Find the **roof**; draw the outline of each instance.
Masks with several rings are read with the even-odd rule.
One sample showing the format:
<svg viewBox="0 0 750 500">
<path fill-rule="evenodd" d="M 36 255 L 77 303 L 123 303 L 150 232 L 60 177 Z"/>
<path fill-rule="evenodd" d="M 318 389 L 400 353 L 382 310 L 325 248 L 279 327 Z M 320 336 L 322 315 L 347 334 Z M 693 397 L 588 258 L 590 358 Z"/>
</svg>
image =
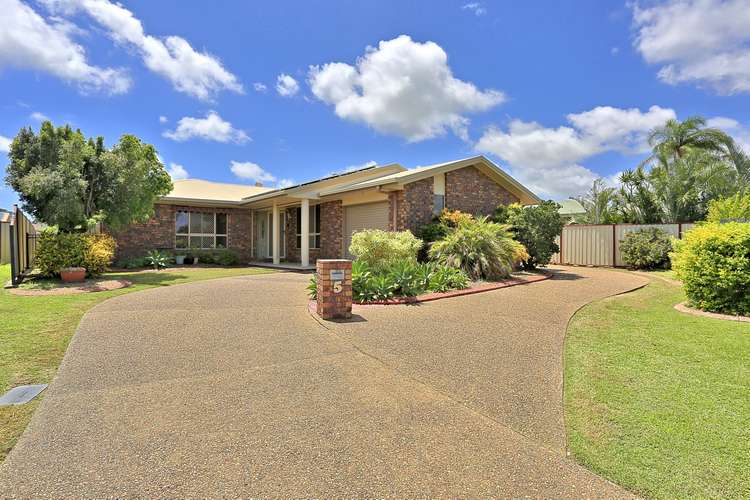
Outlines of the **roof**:
<svg viewBox="0 0 750 500">
<path fill-rule="evenodd" d="M 484 156 L 480 155 L 472 157 L 400 171 L 392 174 L 361 182 L 323 191 L 319 194 L 322 196 L 356 190 L 383 186 L 391 184 L 400 185 L 413 182 L 442 173 L 470 166 L 477 166 L 520 198 L 522 203 L 527 205 L 541 203 L 541 199 L 499 167 Z"/>
<path fill-rule="evenodd" d="M 584 214 L 587 212 L 581 204 L 581 203 L 574 199 L 568 199 L 557 202 L 562 206 L 558 211 L 561 215 L 577 215 Z"/>
<path fill-rule="evenodd" d="M 247 197 L 264 193 L 275 190 L 273 188 L 240 184 L 235 184 L 214 182 L 196 179 L 173 180 L 173 190 L 167 195 L 161 198 L 162 200 L 169 201 L 210 201 L 236 203 Z"/>
</svg>

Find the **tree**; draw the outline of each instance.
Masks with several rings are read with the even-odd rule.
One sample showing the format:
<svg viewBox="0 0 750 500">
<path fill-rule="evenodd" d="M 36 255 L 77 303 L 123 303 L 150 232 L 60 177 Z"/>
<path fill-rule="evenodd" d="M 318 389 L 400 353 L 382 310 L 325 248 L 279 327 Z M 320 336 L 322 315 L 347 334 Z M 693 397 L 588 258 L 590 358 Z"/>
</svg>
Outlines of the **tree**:
<svg viewBox="0 0 750 500">
<path fill-rule="evenodd" d="M 559 247 L 555 241 L 556 237 L 561 234 L 564 223 L 559 213 L 560 205 L 552 201 L 545 201 L 536 206 L 524 207 L 519 204 L 514 204 L 498 207 L 494 217 L 497 222 L 509 224 L 514 238 L 525 246 L 529 256 L 521 263 L 525 269 L 533 269 L 539 266 L 547 266 L 553 254 L 559 252 Z"/>
<path fill-rule="evenodd" d="M 658 223 L 661 219 L 661 214 L 653 195 L 649 181 L 649 177 L 642 165 L 633 170 L 626 170 L 621 174 L 619 179 L 621 186 L 616 198 L 615 204 L 622 220 L 631 223 L 643 224 Z"/>
<path fill-rule="evenodd" d="M 31 128 L 22 128 L 12 142 L 9 153 L 10 162 L 5 180 L 19 195 L 23 208 L 38 221 L 57 226 L 64 232 L 80 231 L 97 222 L 103 222 L 114 229 L 134 222 L 147 220 L 153 213 L 153 205 L 157 198 L 171 192 L 172 186 L 171 179 L 158 158 L 154 148 L 131 135 L 123 135 L 115 146 L 107 150 L 101 137 L 86 140 L 80 130 L 73 131 L 69 125 L 56 128 L 48 121 L 44 121 L 37 136 Z"/>
<path fill-rule="evenodd" d="M 681 122 L 672 118 L 662 126 L 656 128 L 649 133 L 648 142 L 653 149 L 653 153 L 646 161 L 650 161 L 659 156 L 669 159 L 680 159 L 692 149 L 714 152 L 728 152 L 734 145 L 733 139 L 720 129 L 706 127 L 706 120 L 698 116 L 692 116 Z"/>
<path fill-rule="evenodd" d="M 592 224 L 609 224 L 619 222 L 619 217 L 616 208 L 616 203 L 618 202 L 616 188 L 606 187 L 603 179 L 597 179 L 593 182 L 592 187 L 586 195 L 576 198 L 586 211 L 584 216 L 577 218 L 577 222 Z"/>
</svg>

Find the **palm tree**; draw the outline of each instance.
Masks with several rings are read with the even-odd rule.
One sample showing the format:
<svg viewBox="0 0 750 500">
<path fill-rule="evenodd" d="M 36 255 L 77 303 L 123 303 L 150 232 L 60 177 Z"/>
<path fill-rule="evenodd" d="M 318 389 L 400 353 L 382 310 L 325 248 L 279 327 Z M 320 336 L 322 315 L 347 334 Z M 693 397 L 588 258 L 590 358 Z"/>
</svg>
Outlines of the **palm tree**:
<svg viewBox="0 0 750 500">
<path fill-rule="evenodd" d="M 629 223 L 645 224 L 658 223 L 661 219 L 662 214 L 655 199 L 649 179 L 649 175 L 642 165 L 633 170 L 626 170 L 620 175 L 619 180 L 621 184 L 616 203 L 618 212 L 622 215 L 623 220 Z"/>
<path fill-rule="evenodd" d="M 681 159 L 690 149 L 698 149 L 724 156 L 734 147 L 734 141 L 729 135 L 719 129 L 706 127 L 706 120 L 702 117 L 694 116 L 688 118 L 681 122 L 672 118 L 662 126 L 655 128 L 649 133 L 648 142 L 653 149 L 653 153 L 645 162 L 653 161 L 658 155 L 663 155 L 670 159 Z"/>
<path fill-rule="evenodd" d="M 586 214 L 579 218 L 577 218 L 577 222 L 593 224 L 608 224 L 618 222 L 618 217 L 615 208 L 617 201 L 617 193 L 615 189 L 610 187 L 606 187 L 603 179 L 600 178 L 593 181 L 592 187 L 585 196 L 576 198 L 586 211 Z"/>
</svg>

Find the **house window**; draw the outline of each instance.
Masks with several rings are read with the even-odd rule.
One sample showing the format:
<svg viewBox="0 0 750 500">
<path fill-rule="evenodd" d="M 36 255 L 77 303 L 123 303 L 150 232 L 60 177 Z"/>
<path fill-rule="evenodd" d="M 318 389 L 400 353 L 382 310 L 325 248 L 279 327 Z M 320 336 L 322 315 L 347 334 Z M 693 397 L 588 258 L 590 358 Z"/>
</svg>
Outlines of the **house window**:
<svg viewBox="0 0 750 500">
<path fill-rule="evenodd" d="M 192 211 L 179 211 L 176 213 L 175 226 L 176 237 L 175 240 L 175 249 L 202 249 L 227 248 L 227 214 L 219 213 L 208 213 Z"/>
<path fill-rule="evenodd" d="M 310 207 L 309 214 L 309 228 L 310 232 L 309 237 L 309 247 L 312 249 L 320 249 L 320 205 L 315 205 Z M 301 207 L 297 207 L 296 212 L 296 241 L 297 249 L 301 249 Z"/>
</svg>

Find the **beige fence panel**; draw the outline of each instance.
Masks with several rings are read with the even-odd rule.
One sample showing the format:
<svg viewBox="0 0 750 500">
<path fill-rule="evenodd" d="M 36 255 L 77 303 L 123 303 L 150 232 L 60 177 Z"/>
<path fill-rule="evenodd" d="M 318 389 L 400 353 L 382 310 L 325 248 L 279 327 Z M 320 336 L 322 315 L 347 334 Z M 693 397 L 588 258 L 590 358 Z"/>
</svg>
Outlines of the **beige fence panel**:
<svg viewBox="0 0 750 500">
<path fill-rule="evenodd" d="M 562 236 L 555 238 L 562 251 L 552 256 L 551 263 L 592 266 L 624 266 L 620 250 L 620 243 L 628 233 L 642 229 L 653 227 L 659 228 L 676 238 L 681 238 L 684 233 L 696 225 L 692 223 L 684 223 L 680 224 L 647 224 L 639 225 L 635 224 L 577 225 L 564 226 Z"/>
<path fill-rule="evenodd" d="M 0 222 L 0 264 L 6 264 L 10 263 L 10 222 Z"/>
<path fill-rule="evenodd" d="M 613 266 L 613 225 L 570 225 L 564 227 L 562 235 L 561 254 L 560 261 L 564 264 L 599 266 Z"/>
</svg>

